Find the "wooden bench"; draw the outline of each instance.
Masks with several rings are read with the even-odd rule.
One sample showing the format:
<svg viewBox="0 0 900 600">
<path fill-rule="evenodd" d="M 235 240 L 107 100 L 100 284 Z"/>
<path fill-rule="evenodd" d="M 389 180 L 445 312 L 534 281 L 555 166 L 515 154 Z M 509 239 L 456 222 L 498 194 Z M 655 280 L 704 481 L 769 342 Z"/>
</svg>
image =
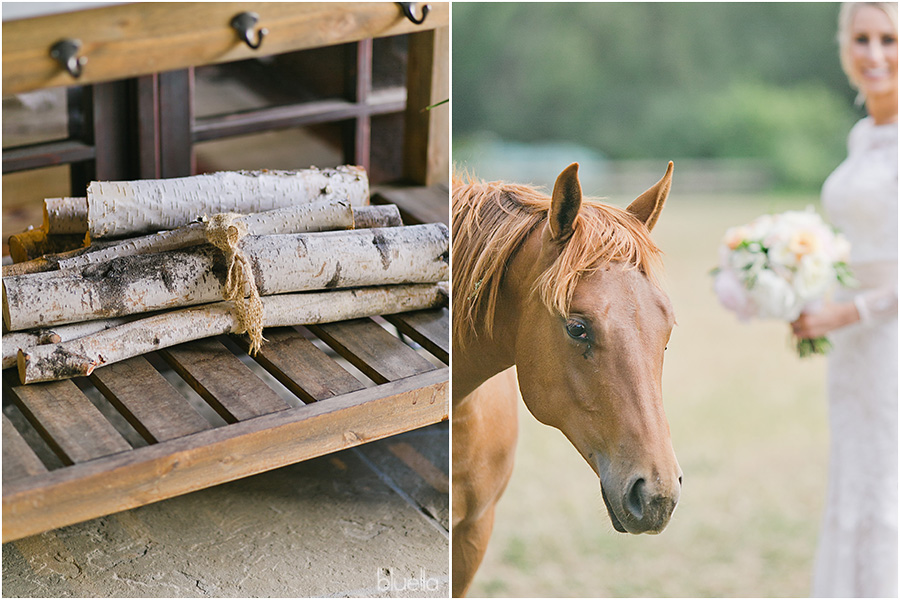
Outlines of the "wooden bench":
<svg viewBox="0 0 900 600">
<path fill-rule="evenodd" d="M 267 342 L 255 358 L 249 358 L 241 336 L 224 336 L 198 341 L 98 369 L 88 378 L 27 386 L 19 385 L 12 369 L 3 374 L 3 538 L 4 542 L 204 488 L 448 419 L 449 316 L 446 308 L 314 326 L 265 330 Z M 241 10 L 239 4 L 136 4 L 86 10 L 90 15 L 56 15 L 3 23 L 3 93 L 74 83 L 45 56 L 50 43 L 79 30 L 92 70 L 85 69 L 82 84 L 145 75 L 152 70 L 175 69 L 260 55 L 234 41 L 225 16 Z M 415 44 L 425 48 L 425 66 L 412 64 L 407 102 L 430 103 L 443 99 L 440 45 L 445 48 L 450 9 L 437 2 L 423 29 L 398 16 L 396 3 L 254 3 L 247 6 L 266 16 L 271 31 L 263 46 L 269 53 L 422 30 Z M 446 189 L 447 132 L 436 132 L 435 116 L 413 113 L 407 120 L 405 163 L 412 187 L 390 187 L 372 195 L 375 201 L 398 202 L 408 223 L 447 219 Z M 156 139 L 154 147 L 141 148 L 158 162 L 141 171 L 163 177 L 183 174 L 165 167 L 166 142 Z M 110 148 L 97 135 L 92 148 L 72 142 L 101 168 Z M 354 151 L 367 161 L 363 103 L 348 108 L 363 125 Z M 4 172 L 21 168 L 19 153 L 4 153 Z M 31 149 L 42 160 L 66 159 L 51 149 Z M 186 23 L 194 23 L 204 43 L 186 33 Z"/>
</svg>

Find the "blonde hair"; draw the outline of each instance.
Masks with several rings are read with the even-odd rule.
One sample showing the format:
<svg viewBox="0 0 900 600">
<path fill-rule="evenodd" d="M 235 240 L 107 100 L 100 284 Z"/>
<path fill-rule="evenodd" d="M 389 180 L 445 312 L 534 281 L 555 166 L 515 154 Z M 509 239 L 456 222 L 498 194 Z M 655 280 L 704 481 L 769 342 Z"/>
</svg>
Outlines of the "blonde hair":
<svg viewBox="0 0 900 600">
<path fill-rule="evenodd" d="M 453 333 L 454 344 L 462 347 L 471 336 L 492 336 L 494 316 L 497 309 L 501 282 L 507 267 L 526 238 L 546 221 L 551 199 L 532 187 L 501 182 L 485 182 L 474 180 L 467 175 L 465 180 L 454 177 L 452 201 Z M 566 317 L 577 284 L 581 278 L 610 262 L 622 262 L 643 272 L 655 284 L 654 270 L 659 268 L 661 262 L 660 251 L 651 239 L 646 226 L 626 210 L 585 198 L 576 219 L 573 233 L 552 265 L 538 278 L 533 291 L 538 294 L 547 308 Z"/>
<path fill-rule="evenodd" d="M 842 68 L 850 84 L 853 89 L 860 90 L 860 82 L 855 78 L 851 67 L 850 50 L 852 42 L 851 35 L 852 23 L 858 9 L 863 6 L 871 6 L 884 12 L 892 22 L 895 33 L 897 32 L 898 6 L 896 2 L 844 2 L 841 6 L 838 18 L 838 28 L 837 39 L 839 46 L 839 55 Z M 865 101 L 865 95 L 860 91 L 858 101 Z"/>
</svg>

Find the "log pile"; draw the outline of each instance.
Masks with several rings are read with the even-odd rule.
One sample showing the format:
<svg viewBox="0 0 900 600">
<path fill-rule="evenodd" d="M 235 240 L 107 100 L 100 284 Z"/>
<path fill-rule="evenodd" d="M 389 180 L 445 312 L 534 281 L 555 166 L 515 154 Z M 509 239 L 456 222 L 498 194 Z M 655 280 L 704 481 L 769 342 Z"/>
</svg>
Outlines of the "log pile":
<svg viewBox="0 0 900 600">
<path fill-rule="evenodd" d="M 167 180 L 90 183 L 86 198 L 47 199 L 43 228 L 29 237 L 44 240 L 43 246 L 14 256 L 17 263 L 3 267 L 3 369 L 17 365 L 21 382 L 28 383 L 89 375 L 95 368 L 180 343 L 226 333 L 248 333 L 252 354 L 263 341 L 263 327 L 313 324 L 435 307 L 447 302 L 449 232 L 443 224 L 402 226 L 396 206 L 369 206 L 366 172 L 356 166 L 298 171 L 221 173 Z M 85 246 L 72 249 L 72 238 L 83 239 Z"/>
</svg>

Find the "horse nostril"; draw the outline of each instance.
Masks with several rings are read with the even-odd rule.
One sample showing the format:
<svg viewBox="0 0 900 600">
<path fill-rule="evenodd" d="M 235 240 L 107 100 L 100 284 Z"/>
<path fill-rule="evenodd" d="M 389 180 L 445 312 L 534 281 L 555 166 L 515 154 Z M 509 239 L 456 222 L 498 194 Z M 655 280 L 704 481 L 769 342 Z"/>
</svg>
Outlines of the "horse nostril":
<svg viewBox="0 0 900 600">
<path fill-rule="evenodd" d="M 683 486 L 682 485 L 682 481 L 683 477 L 681 476 L 678 477 L 679 487 Z"/>
<path fill-rule="evenodd" d="M 625 506 L 629 513 L 637 520 L 642 520 L 644 508 L 643 496 L 645 481 L 643 478 L 638 478 L 632 485 L 625 498 Z"/>
</svg>

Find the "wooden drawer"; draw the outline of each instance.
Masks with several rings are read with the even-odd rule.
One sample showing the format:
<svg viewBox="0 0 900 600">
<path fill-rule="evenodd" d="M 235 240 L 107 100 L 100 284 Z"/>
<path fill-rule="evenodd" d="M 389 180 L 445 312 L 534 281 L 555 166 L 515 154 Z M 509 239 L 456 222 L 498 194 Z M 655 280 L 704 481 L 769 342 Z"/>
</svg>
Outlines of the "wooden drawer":
<svg viewBox="0 0 900 600">
<path fill-rule="evenodd" d="M 416 25 L 404 16 L 398 4 L 391 2 L 351 3 L 286 3 L 274 2 L 252 3 L 161 3 L 150 2 L 109 6 L 75 12 L 3 22 L 3 96 L 41 88 L 121 79 L 204 64 L 227 62 L 315 47 L 402 34 L 449 26 L 449 2 L 431 2 L 432 9 L 422 25 Z M 73 79 L 49 54 L 51 46 L 65 38 L 79 39 L 82 45 L 78 56 L 87 57 L 81 78 Z M 255 29 L 264 27 L 269 31 L 258 50 L 251 49 L 229 24 L 234 16 L 245 11 L 257 12 L 260 19 Z"/>
</svg>

